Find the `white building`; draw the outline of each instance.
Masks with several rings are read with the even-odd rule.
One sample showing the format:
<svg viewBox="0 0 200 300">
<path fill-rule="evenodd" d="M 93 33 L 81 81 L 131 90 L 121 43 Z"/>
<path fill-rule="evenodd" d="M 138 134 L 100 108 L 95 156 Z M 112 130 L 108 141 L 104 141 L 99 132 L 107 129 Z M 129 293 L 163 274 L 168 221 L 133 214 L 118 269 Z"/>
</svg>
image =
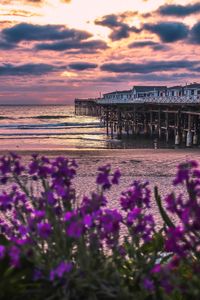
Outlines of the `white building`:
<svg viewBox="0 0 200 300">
<path fill-rule="evenodd" d="M 194 83 L 184 86 L 173 86 L 168 88 L 165 86 L 135 86 L 130 90 L 115 91 L 113 92 L 103 94 L 103 98 L 99 99 L 99 103 L 138 103 L 142 102 L 147 103 L 145 102 L 166 103 L 182 103 L 190 101 L 191 102 L 200 100 L 200 83 Z"/>
<path fill-rule="evenodd" d="M 132 90 L 124 90 L 122 91 L 116 91 L 108 93 L 103 94 L 103 99 L 101 100 L 109 100 L 109 102 L 115 101 L 118 102 L 118 101 L 123 102 L 123 101 L 125 102 L 131 99 L 132 95 Z"/>
<path fill-rule="evenodd" d="M 178 97 L 183 95 L 183 87 L 181 86 L 174 86 L 167 88 L 166 96 L 173 97 Z"/>
<path fill-rule="evenodd" d="M 167 87 L 165 86 L 133 86 L 133 98 L 139 98 L 154 97 L 158 97 L 165 96 L 166 91 Z"/>
<path fill-rule="evenodd" d="M 200 84 L 198 83 L 192 83 L 194 84 L 190 84 L 183 87 L 184 95 L 187 96 L 200 96 Z"/>
</svg>

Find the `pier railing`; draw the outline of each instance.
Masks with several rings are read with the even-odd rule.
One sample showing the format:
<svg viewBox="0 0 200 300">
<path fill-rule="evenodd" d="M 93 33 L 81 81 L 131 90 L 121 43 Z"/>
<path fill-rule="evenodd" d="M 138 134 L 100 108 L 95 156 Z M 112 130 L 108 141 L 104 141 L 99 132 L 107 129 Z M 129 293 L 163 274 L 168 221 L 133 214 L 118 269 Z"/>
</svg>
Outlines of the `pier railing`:
<svg viewBox="0 0 200 300">
<path fill-rule="evenodd" d="M 135 104 L 139 103 L 140 104 L 147 103 L 166 104 L 182 104 L 180 103 L 189 104 L 196 104 L 200 103 L 200 95 L 196 96 L 195 95 L 193 96 L 174 96 L 154 97 L 135 98 L 119 99 L 98 99 L 96 102 L 101 105 L 102 104 Z"/>
</svg>

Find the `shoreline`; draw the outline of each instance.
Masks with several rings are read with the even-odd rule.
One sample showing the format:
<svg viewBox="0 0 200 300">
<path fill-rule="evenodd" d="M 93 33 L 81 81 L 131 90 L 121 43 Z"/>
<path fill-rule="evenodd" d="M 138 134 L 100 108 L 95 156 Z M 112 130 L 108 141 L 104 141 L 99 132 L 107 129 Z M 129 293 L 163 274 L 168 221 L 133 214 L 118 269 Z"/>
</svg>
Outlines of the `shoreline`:
<svg viewBox="0 0 200 300">
<path fill-rule="evenodd" d="M 71 148 L 65 149 L 61 148 L 55 149 L 40 149 L 36 148 L 38 149 L 14 149 L 12 150 L 0 149 L 0 155 L 5 155 L 13 152 L 14 153 L 25 156 L 29 156 L 34 153 L 44 155 L 53 156 L 58 155 L 81 156 L 88 156 L 86 155 L 93 156 L 113 157 L 128 156 L 149 156 L 150 154 L 154 156 L 160 155 L 164 155 L 165 154 L 170 156 L 177 155 L 195 155 L 200 155 L 200 149 L 198 148 L 194 148 L 172 149 L 118 149 L 90 149 L 92 148 L 84 149 Z"/>
</svg>

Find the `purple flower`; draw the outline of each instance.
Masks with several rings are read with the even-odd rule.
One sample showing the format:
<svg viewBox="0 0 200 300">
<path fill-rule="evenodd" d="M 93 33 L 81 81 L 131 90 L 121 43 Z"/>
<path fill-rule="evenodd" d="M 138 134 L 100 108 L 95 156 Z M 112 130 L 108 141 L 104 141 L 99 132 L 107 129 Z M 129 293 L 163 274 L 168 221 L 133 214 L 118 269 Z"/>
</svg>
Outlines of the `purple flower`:
<svg viewBox="0 0 200 300">
<path fill-rule="evenodd" d="M 160 264 L 156 264 L 151 270 L 152 275 L 153 274 L 160 273 L 161 271 L 161 265 Z"/>
<path fill-rule="evenodd" d="M 4 192 L 1 196 L 0 194 L 0 210 L 2 211 L 11 210 L 12 206 L 12 202 L 13 202 L 12 196 L 9 195 Z"/>
<path fill-rule="evenodd" d="M 189 179 L 190 173 L 191 175 L 191 170 L 198 167 L 198 165 L 196 161 L 189 161 L 189 162 L 181 164 L 178 167 L 178 172 L 177 172 L 175 180 L 174 179 L 173 183 L 175 186 L 179 184 L 183 184 L 183 183 L 188 181 Z"/>
<path fill-rule="evenodd" d="M 141 208 L 149 208 L 150 206 L 150 195 L 151 197 L 150 191 L 147 187 L 148 183 L 142 183 L 139 181 L 134 181 L 134 182 L 130 188 L 129 187 L 128 191 L 122 193 L 122 196 L 120 200 L 122 209 L 126 211 L 129 210 L 131 210 L 136 207 Z"/>
<path fill-rule="evenodd" d="M 88 226 L 86 227 L 91 227 L 93 222 L 93 220 L 91 216 L 89 215 L 85 215 L 83 221 L 84 225 Z"/>
<path fill-rule="evenodd" d="M 109 233 L 114 233 L 119 231 L 120 225 L 121 220 L 122 222 L 122 217 L 120 213 L 116 210 L 112 210 L 106 209 L 103 214 L 100 218 L 101 224 L 103 229 L 106 234 Z"/>
<path fill-rule="evenodd" d="M 151 279 L 145 278 L 143 281 L 143 285 L 146 290 L 150 292 L 154 291 L 155 287 L 153 281 Z"/>
<path fill-rule="evenodd" d="M 4 257 L 6 252 L 6 250 L 5 246 L 1 245 L 0 246 L 0 259 L 1 261 Z"/>
<path fill-rule="evenodd" d="M 187 249 L 188 245 L 185 244 L 185 242 L 183 242 L 184 238 L 184 231 L 182 227 L 178 226 L 174 228 L 169 228 L 167 232 L 167 237 L 165 241 L 165 250 L 168 252 L 172 252 L 178 254 L 176 255 L 184 256 Z"/>
<path fill-rule="evenodd" d="M 133 224 L 133 223 L 138 217 L 141 213 L 141 209 L 139 208 L 133 208 L 135 209 L 131 209 L 133 210 L 129 212 L 127 216 L 127 225 L 130 226 Z"/>
<path fill-rule="evenodd" d="M 167 203 L 167 208 L 170 212 L 175 213 L 177 212 L 177 206 L 175 196 L 173 193 L 169 195 L 165 198 L 165 202 Z"/>
<path fill-rule="evenodd" d="M 106 241 L 107 245 L 112 248 L 114 247 L 112 246 L 117 246 L 119 237 L 120 225 L 122 221 L 122 217 L 120 213 L 116 210 L 111 210 L 107 209 L 104 211 L 100 211 L 99 214 L 96 219 L 98 224 L 100 237 L 101 239 Z"/>
<path fill-rule="evenodd" d="M 80 210 L 82 214 L 90 214 L 94 212 L 99 210 L 101 206 L 106 206 L 107 202 L 107 200 L 105 196 L 104 195 L 100 195 L 96 193 L 92 193 L 91 199 L 85 196 L 82 201 L 81 205 Z"/>
<path fill-rule="evenodd" d="M 54 193 L 50 191 L 49 190 L 46 194 L 48 204 L 53 205 L 55 205 L 57 201 L 56 200 L 54 196 Z"/>
<path fill-rule="evenodd" d="M 75 220 L 76 221 L 72 221 L 67 227 L 66 232 L 69 237 L 74 238 L 80 238 L 83 232 L 83 225 L 81 221 Z"/>
<path fill-rule="evenodd" d="M 170 279 L 166 277 L 161 280 L 161 285 L 164 290 L 166 294 L 170 294 L 173 290 L 173 287 L 169 280 Z"/>
<path fill-rule="evenodd" d="M 13 172 L 17 175 L 19 175 L 17 176 L 21 175 L 21 173 L 25 170 L 24 166 L 20 165 L 20 162 L 18 161 L 17 160 L 14 164 L 14 168 Z"/>
<path fill-rule="evenodd" d="M 63 197 L 63 198 L 67 196 L 67 191 L 65 187 L 64 188 L 63 184 L 56 184 L 54 187 L 55 190 L 58 196 Z"/>
<path fill-rule="evenodd" d="M 97 184 L 101 185 L 104 190 L 108 189 L 112 186 L 111 185 L 109 177 L 111 169 L 110 165 L 108 163 L 108 165 L 101 167 L 98 169 L 99 173 L 97 176 L 96 181 Z"/>
<path fill-rule="evenodd" d="M 60 278 L 62 277 L 64 273 L 69 273 L 72 269 L 72 263 L 68 262 L 61 262 L 56 269 L 57 276 Z"/>
<path fill-rule="evenodd" d="M 9 177 L 5 176 L 1 178 L 0 181 L 2 185 L 5 185 L 7 183 L 8 179 L 8 178 Z"/>
<path fill-rule="evenodd" d="M 68 213 L 67 211 L 64 217 L 64 221 L 68 222 L 69 221 L 70 221 L 72 217 L 76 215 L 74 212 L 72 212 L 68 211 Z"/>
<path fill-rule="evenodd" d="M 71 262 L 61 262 L 55 269 L 51 270 L 50 275 L 50 280 L 53 281 L 56 277 L 61 278 L 63 278 L 64 274 L 69 273 L 72 269 L 73 266 Z"/>
<path fill-rule="evenodd" d="M 44 277 L 42 271 L 38 269 L 35 269 L 33 275 L 33 280 L 36 281 L 42 279 Z"/>
<path fill-rule="evenodd" d="M 32 215 L 32 218 L 38 221 L 41 221 L 45 216 L 45 211 L 43 210 L 34 210 L 31 215 Z"/>
<path fill-rule="evenodd" d="M 118 170 L 117 169 L 114 173 L 112 180 L 112 184 L 119 184 L 119 180 L 121 176 L 121 172 Z"/>
<path fill-rule="evenodd" d="M 2 158 L 1 156 L 0 163 L 0 170 L 1 174 L 5 176 L 7 174 L 11 171 L 11 158 L 9 157 L 3 156 Z"/>
<path fill-rule="evenodd" d="M 125 257 L 127 253 L 125 247 L 120 245 L 118 248 L 118 250 L 119 254 L 123 257 Z"/>
<path fill-rule="evenodd" d="M 11 261 L 11 265 L 14 267 L 19 267 L 20 265 L 20 250 L 19 248 L 15 246 L 11 246 L 9 250 L 9 254 Z"/>
<path fill-rule="evenodd" d="M 27 235 L 28 233 L 28 228 L 26 226 L 22 225 L 21 224 L 18 228 L 18 230 L 21 236 L 23 237 Z"/>
<path fill-rule="evenodd" d="M 51 226 L 48 222 L 42 222 L 37 225 L 38 233 L 40 236 L 40 237 L 45 239 L 48 238 L 52 231 Z"/>
<path fill-rule="evenodd" d="M 38 165 L 39 165 L 38 161 L 35 160 L 33 161 L 29 164 L 29 174 L 32 175 L 36 173 L 38 169 Z"/>
</svg>

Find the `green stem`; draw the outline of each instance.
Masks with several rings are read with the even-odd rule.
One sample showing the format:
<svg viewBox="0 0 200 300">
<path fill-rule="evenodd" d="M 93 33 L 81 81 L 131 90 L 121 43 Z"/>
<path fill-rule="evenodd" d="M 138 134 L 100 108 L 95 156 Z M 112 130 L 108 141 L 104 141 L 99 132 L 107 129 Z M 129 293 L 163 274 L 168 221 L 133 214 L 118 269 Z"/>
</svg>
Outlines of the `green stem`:
<svg viewBox="0 0 200 300">
<path fill-rule="evenodd" d="M 157 185 L 154 189 L 154 193 L 156 202 L 161 216 L 163 220 L 168 227 L 175 227 L 175 226 L 166 212 L 162 205 L 161 198 L 159 194 L 158 195 L 158 190 Z"/>
</svg>

